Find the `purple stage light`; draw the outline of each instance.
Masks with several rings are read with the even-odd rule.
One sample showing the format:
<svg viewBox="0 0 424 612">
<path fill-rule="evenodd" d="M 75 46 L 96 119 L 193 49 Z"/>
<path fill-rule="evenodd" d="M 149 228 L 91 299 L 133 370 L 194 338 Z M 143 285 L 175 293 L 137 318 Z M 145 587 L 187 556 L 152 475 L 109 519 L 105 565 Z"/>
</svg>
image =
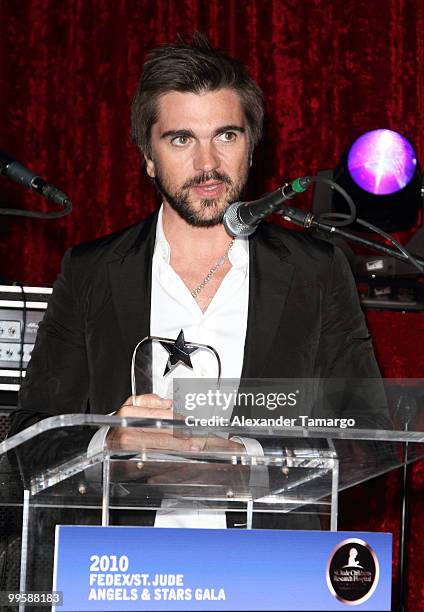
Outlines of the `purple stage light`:
<svg viewBox="0 0 424 612">
<path fill-rule="evenodd" d="M 347 164 L 350 175 L 357 185 L 366 191 L 378 195 L 387 195 L 401 190 L 407 185 L 414 175 L 417 163 L 415 152 L 409 141 L 398 133 L 387 129 L 379 129 L 366 132 L 354 142 L 348 153 Z"/>
</svg>

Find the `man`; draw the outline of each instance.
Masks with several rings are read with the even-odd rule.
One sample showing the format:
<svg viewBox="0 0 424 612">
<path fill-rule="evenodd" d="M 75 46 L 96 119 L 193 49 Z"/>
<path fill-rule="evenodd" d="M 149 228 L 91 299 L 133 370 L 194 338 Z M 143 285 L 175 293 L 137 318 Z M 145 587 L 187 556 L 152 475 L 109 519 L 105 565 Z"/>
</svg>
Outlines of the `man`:
<svg viewBox="0 0 424 612">
<path fill-rule="evenodd" d="M 67 251 L 46 313 L 20 395 L 19 408 L 12 417 L 12 434 L 51 414 L 83 412 L 169 419 L 173 403 L 167 398 L 162 366 L 153 373 L 153 392 L 131 398 L 130 367 L 133 348 L 142 338 L 151 335 L 176 339 L 181 329 L 187 341 L 212 345 L 222 357 L 223 378 L 311 378 L 379 377 L 379 372 L 347 262 L 341 252 L 326 243 L 264 223 L 250 239 L 230 239 L 221 222 L 228 204 L 238 200 L 246 183 L 254 149 L 261 135 L 263 111 L 261 92 L 240 63 L 208 45 L 202 37 L 195 37 L 193 44 L 169 44 L 149 53 L 133 103 L 133 135 L 144 159 L 148 175 L 153 179 L 164 201 L 159 211 L 135 226 Z M 153 433 L 127 429 L 109 433 L 109 442 L 129 449 L 150 447 L 189 450 L 203 447 L 204 440 L 179 438 L 160 431 Z M 228 450 L 255 452 L 257 442 L 238 438 L 213 442 Z M 363 425 L 375 426 L 385 418 L 383 412 L 370 415 L 366 404 L 357 416 Z M 53 440 L 48 452 L 58 452 Z"/>
</svg>

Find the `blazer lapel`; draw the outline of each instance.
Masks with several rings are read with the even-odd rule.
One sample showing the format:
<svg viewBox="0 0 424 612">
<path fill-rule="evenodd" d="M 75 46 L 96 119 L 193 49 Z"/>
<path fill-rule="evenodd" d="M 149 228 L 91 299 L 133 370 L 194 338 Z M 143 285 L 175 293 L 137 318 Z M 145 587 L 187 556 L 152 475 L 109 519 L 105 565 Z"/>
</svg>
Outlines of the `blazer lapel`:
<svg viewBox="0 0 424 612">
<path fill-rule="evenodd" d="M 121 244 L 116 250 L 117 257 L 109 263 L 109 277 L 114 306 L 126 350 L 131 354 L 136 344 L 150 333 L 150 314 L 151 292 L 152 260 L 155 242 L 157 216 L 157 212 L 147 218 L 143 223 L 140 231 L 135 241 L 131 244 Z"/>
<path fill-rule="evenodd" d="M 283 311 L 290 287 L 294 271 L 294 265 L 283 260 L 291 253 L 279 237 L 270 235 L 265 225 L 260 227 L 250 242 L 249 285 L 249 306 L 243 365 L 241 378 L 258 378 L 264 375 L 267 357 L 279 327 L 282 323 Z"/>
</svg>

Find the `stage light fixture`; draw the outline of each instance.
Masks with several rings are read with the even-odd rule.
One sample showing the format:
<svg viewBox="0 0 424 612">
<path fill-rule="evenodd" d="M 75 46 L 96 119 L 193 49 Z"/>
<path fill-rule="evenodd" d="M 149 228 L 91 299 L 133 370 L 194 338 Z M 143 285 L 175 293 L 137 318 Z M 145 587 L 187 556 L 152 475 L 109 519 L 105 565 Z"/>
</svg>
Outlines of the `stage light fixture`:
<svg viewBox="0 0 424 612">
<path fill-rule="evenodd" d="M 335 181 L 348 192 L 356 205 L 357 216 L 389 233 L 415 229 L 402 244 L 412 253 L 424 258 L 424 204 L 423 177 L 414 147 L 402 134 L 388 129 L 376 129 L 364 133 L 358 137 L 344 153 L 335 170 L 323 170 L 316 173 L 319 177 L 331 179 Z M 403 287 L 406 277 L 410 277 L 413 284 L 417 273 L 416 268 L 393 257 L 376 254 L 363 255 L 355 254 L 346 241 L 334 239 L 347 253 L 353 270 L 359 279 L 392 279 L 389 284 L 392 290 L 393 279 L 398 278 Z M 328 186 L 318 183 L 315 189 L 311 213 L 317 216 L 330 212 L 349 213 L 348 209 L 342 197 Z M 417 308 L 422 309 L 424 305 L 422 295 L 418 295 L 414 284 L 414 301 L 418 304 Z M 368 233 L 364 227 L 358 224 L 352 224 L 351 229 L 358 233 Z M 406 302 L 397 297 L 392 303 Z M 392 293 L 400 295 L 400 290 Z"/>
<path fill-rule="evenodd" d="M 332 178 L 350 194 L 356 204 L 358 216 L 388 232 L 410 229 L 417 224 L 422 206 L 422 177 L 414 148 L 410 142 L 398 132 L 386 129 L 376 129 L 365 133 L 355 140 L 343 155 L 339 164 L 332 174 Z M 336 212 L 347 212 L 344 200 L 335 192 L 330 197 L 330 209 Z M 357 227 L 360 232 L 364 228 Z"/>
<path fill-rule="evenodd" d="M 367 192 L 376 195 L 389 195 L 402 190 L 413 178 L 416 171 L 417 161 L 415 152 L 408 140 L 398 133 L 387 129 L 379 129 L 366 132 L 355 141 L 348 152 L 347 159 L 347 167 L 351 177 L 358 186 Z"/>
</svg>

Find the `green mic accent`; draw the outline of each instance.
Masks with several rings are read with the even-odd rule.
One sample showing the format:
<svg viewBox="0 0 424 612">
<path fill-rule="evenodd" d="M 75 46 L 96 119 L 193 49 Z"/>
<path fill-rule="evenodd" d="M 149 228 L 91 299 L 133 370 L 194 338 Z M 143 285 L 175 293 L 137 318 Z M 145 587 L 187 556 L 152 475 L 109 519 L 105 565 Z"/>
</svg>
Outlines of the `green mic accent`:
<svg viewBox="0 0 424 612">
<path fill-rule="evenodd" d="M 304 187 L 302 185 L 299 178 L 296 178 L 291 184 L 292 190 L 298 193 L 302 193 L 302 192 L 306 191 L 309 185 Z"/>
</svg>

